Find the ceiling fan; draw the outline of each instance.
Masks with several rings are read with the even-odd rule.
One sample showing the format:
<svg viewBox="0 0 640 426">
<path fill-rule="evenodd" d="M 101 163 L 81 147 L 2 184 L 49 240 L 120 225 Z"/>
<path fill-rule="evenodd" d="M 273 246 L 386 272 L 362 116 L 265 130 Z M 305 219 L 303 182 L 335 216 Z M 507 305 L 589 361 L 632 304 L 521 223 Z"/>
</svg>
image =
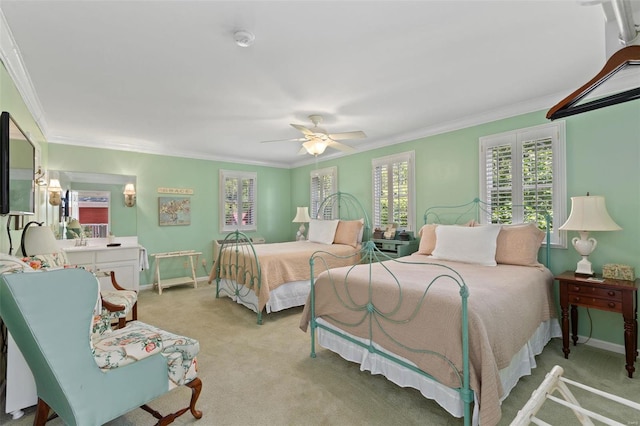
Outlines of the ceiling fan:
<svg viewBox="0 0 640 426">
<path fill-rule="evenodd" d="M 263 141 L 263 143 L 290 141 L 303 142 L 302 147 L 298 153 L 300 155 L 308 153 L 315 156 L 322 154 L 328 146 L 329 147 L 345 152 L 354 152 L 355 148 L 337 141 L 339 140 L 356 139 L 365 138 L 366 134 L 362 131 L 355 131 L 329 134 L 324 128 L 318 126 L 323 120 L 322 115 L 310 115 L 309 118 L 314 126 L 310 128 L 297 124 L 289 124 L 303 133 L 303 137 L 299 138 L 268 141 Z"/>
</svg>

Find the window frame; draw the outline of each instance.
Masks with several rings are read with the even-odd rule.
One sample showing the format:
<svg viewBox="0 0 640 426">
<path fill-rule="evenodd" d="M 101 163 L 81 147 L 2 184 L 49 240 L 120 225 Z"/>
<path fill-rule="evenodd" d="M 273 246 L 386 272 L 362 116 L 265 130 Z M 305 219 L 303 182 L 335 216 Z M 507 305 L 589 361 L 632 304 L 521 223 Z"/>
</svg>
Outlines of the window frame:
<svg viewBox="0 0 640 426">
<path fill-rule="evenodd" d="M 326 197 L 337 192 L 338 190 L 338 173 L 336 165 L 327 168 L 312 170 L 310 173 L 310 217 L 314 219 L 317 218 L 318 211 L 317 210 L 320 206 L 320 205 Z M 314 179 L 316 178 L 320 179 L 327 177 L 331 177 L 331 187 L 326 194 L 325 189 L 322 185 L 318 186 L 318 194 L 315 194 L 316 190 L 314 187 Z"/>
<path fill-rule="evenodd" d="M 220 226 L 219 228 L 221 233 L 229 233 L 238 230 L 243 232 L 248 231 L 257 231 L 258 210 L 257 193 L 257 173 L 253 172 L 226 170 L 219 170 L 219 202 Z M 246 180 L 252 180 L 251 189 L 253 195 L 250 208 L 252 213 L 251 216 L 252 222 L 245 225 L 241 224 L 227 225 L 225 222 L 226 215 L 225 211 L 226 205 L 226 182 L 230 179 L 235 179 L 239 182 Z M 236 206 L 240 207 L 235 213 L 239 218 L 244 212 L 242 208 L 243 201 L 241 188 L 237 188 L 237 199 L 235 200 Z"/>
<path fill-rule="evenodd" d="M 562 248 L 567 248 L 567 239 L 566 232 L 561 232 L 557 229 L 566 221 L 566 129 L 564 121 L 557 121 L 552 123 L 529 127 L 492 135 L 484 136 L 479 138 L 479 186 L 480 200 L 490 206 L 490 199 L 487 186 L 487 166 L 486 149 L 500 146 L 511 146 L 511 172 L 512 177 L 511 194 L 512 204 L 519 205 L 524 205 L 523 174 L 523 144 L 538 139 L 551 139 L 552 163 L 553 180 L 552 184 L 552 228 L 550 233 L 551 241 L 551 247 Z M 514 222 L 522 221 L 522 212 L 516 212 Z M 518 177 L 517 182 L 513 182 L 514 175 Z M 543 244 L 547 244 L 546 237 Z M 485 218 L 480 218 L 481 223 Z"/>
<path fill-rule="evenodd" d="M 372 159 L 372 227 L 384 227 L 388 224 L 377 223 L 379 220 L 376 207 L 379 202 L 380 197 L 376 193 L 376 171 L 378 167 L 383 165 L 390 166 L 398 163 L 407 162 L 407 226 L 398 225 L 398 230 L 416 231 L 416 217 L 415 210 L 416 196 L 415 173 L 415 150 L 405 152 Z M 393 206 L 393 200 L 392 191 L 388 191 L 389 195 L 388 200 L 391 206 Z M 391 179 L 389 185 L 393 186 Z"/>
</svg>

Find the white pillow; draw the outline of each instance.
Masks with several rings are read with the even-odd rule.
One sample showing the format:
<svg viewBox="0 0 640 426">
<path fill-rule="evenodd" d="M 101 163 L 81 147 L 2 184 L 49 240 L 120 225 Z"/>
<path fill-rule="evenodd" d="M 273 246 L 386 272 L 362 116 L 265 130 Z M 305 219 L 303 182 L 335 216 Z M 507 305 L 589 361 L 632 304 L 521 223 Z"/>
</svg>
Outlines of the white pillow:
<svg viewBox="0 0 640 426">
<path fill-rule="evenodd" d="M 313 242 L 325 244 L 333 244 L 334 239 L 339 220 L 320 220 L 312 219 L 309 223 L 308 241 Z"/>
<path fill-rule="evenodd" d="M 500 225 L 489 225 L 473 227 L 467 227 L 440 225 L 436 229 L 436 243 L 435 248 L 432 253 L 432 257 L 436 259 L 447 260 L 478 264 L 486 266 L 497 266 L 495 258 L 497 237 L 501 227 Z"/>
</svg>

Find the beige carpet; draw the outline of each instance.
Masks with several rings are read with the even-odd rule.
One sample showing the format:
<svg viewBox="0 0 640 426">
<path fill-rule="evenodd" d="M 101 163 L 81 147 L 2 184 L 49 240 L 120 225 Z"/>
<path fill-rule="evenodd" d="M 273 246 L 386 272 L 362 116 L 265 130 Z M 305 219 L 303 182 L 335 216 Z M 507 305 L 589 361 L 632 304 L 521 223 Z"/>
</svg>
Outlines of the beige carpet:
<svg viewBox="0 0 640 426">
<path fill-rule="evenodd" d="M 139 301 L 139 319 L 171 331 L 196 338 L 200 341 L 199 372 L 204 387 L 197 407 L 205 413 L 198 422 L 187 412 L 174 424 L 217 425 L 443 425 L 461 425 L 463 420 L 453 418 L 434 403 L 425 399 L 416 390 L 399 388 L 382 377 L 359 371 L 358 366 L 320 348 L 316 359 L 309 358 L 309 335 L 297 329 L 301 308 L 267 315 L 262 326 L 257 325 L 255 314 L 225 298 L 216 300 L 212 286 L 202 283 L 199 288 L 175 287 L 165 290 L 161 296 L 151 291 L 142 291 Z M 522 379 L 503 404 L 503 418 L 500 425 L 508 425 L 549 370 L 558 363 L 565 368 L 567 377 L 640 402 L 640 364 L 638 377 L 631 379 L 626 378 L 623 356 L 582 345 L 573 347 L 569 361 L 563 358 L 559 339 L 554 339 L 537 359 L 538 366 L 533 375 Z M 640 424 L 640 414 L 589 396 L 583 397 L 578 393 L 588 407 L 614 415 L 622 424 Z M 190 391 L 184 387 L 175 390 L 151 403 L 152 407 L 164 413 L 177 410 L 188 403 Z M 139 409 L 109 423 L 114 426 L 155 424 L 154 419 L 148 414 Z M 564 409 L 547 409 L 547 422 L 557 425 L 580 424 Z M 13 420 L 8 415 L 0 414 L 0 424 L 19 426 L 32 424 L 34 408 L 29 408 L 21 419 Z M 61 421 L 57 419 L 47 424 L 60 425 Z"/>
</svg>

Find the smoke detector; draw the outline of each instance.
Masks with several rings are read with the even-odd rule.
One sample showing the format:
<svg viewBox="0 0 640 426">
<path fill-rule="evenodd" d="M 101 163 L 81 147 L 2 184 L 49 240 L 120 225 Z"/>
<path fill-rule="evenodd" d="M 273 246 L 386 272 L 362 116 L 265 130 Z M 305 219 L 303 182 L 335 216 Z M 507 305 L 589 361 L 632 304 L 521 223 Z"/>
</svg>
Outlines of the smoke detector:
<svg viewBox="0 0 640 426">
<path fill-rule="evenodd" d="M 234 38 L 237 45 L 244 48 L 251 46 L 254 42 L 255 38 L 254 34 L 248 31 L 244 30 L 239 30 L 234 33 Z"/>
</svg>

